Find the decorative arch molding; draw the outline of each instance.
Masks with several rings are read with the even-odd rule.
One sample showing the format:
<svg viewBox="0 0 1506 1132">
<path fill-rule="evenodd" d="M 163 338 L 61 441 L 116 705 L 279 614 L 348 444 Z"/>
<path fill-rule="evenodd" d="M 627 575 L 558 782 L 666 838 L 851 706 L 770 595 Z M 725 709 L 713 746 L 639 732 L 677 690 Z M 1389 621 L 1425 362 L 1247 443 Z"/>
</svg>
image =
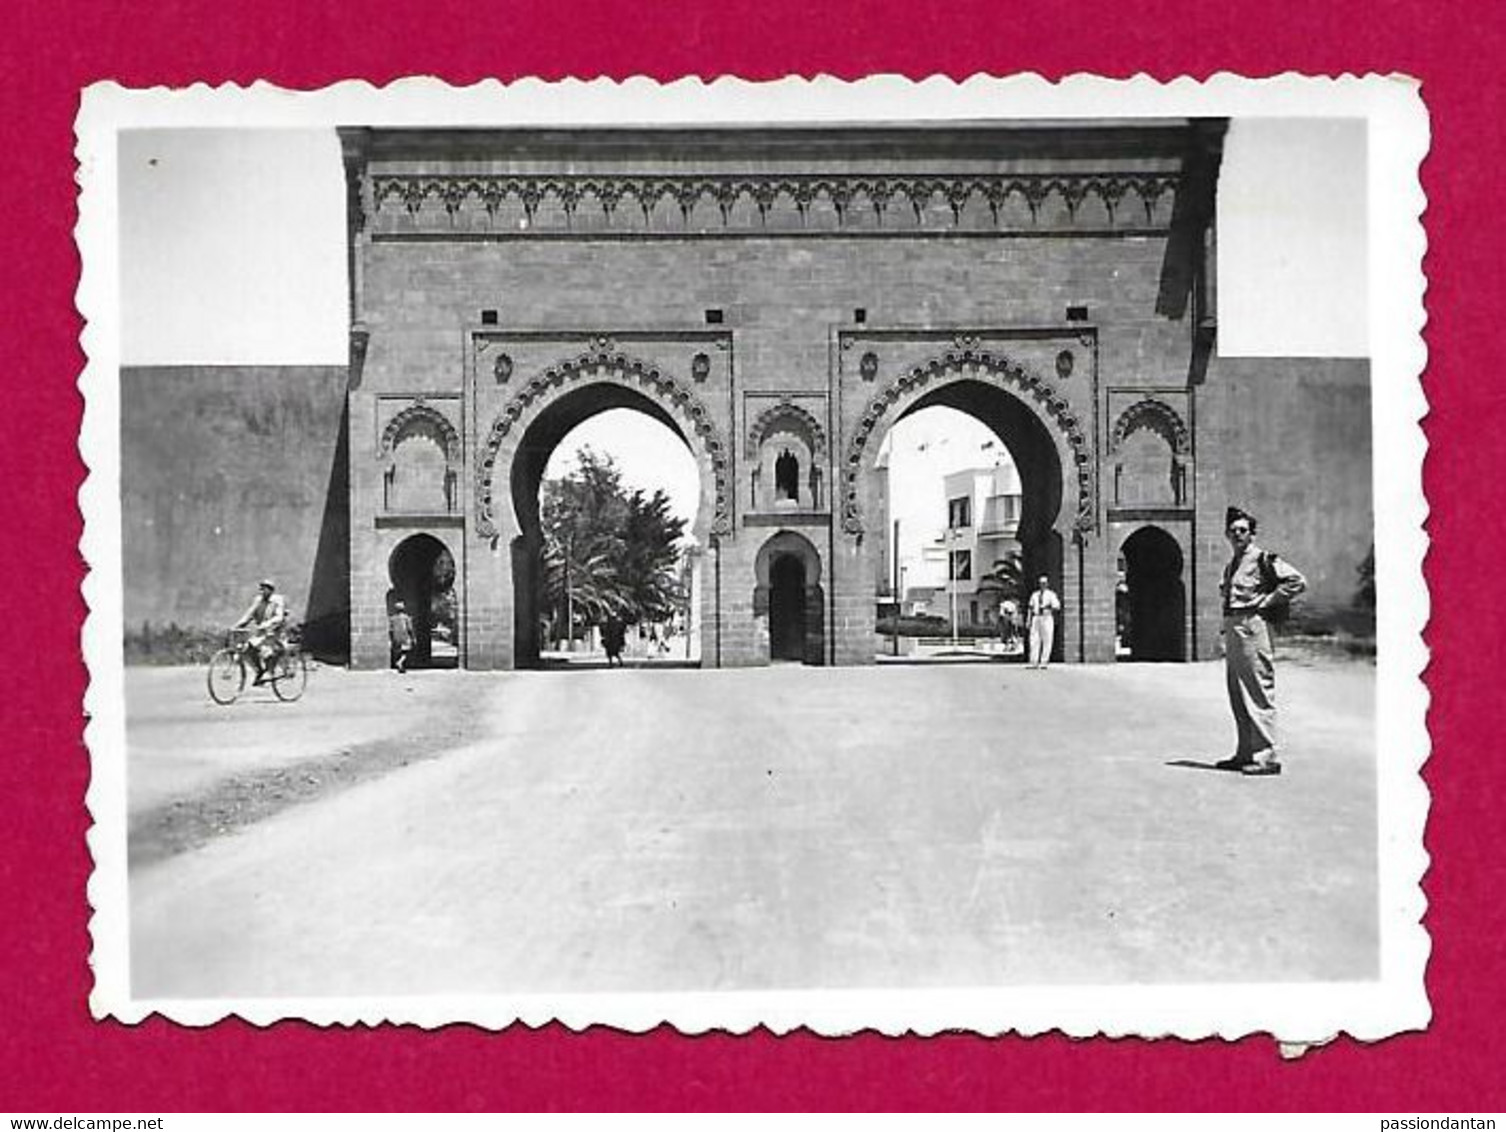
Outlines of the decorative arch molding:
<svg viewBox="0 0 1506 1132">
<path fill-rule="evenodd" d="M 382 432 L 378 456 L 382 458 L 390 456 L 404 433 L 414 425 L 429 424 L 439 433 L 447 464 L 453 465 L 459 458 L 460 447 L 458 431 L 444 414 L 420 398 L 396 414 Z"/>
<path fill-rule="evenodd" d="M 824 457 L 826 449 L 826 438 L 824 429 L 814 415 L 802 407 L 788 400 L 784 400 L 760 413 L 748 430 L 746 453 L 751 458 L 756 458 L 763 442 L 783 425 L 807 441 L 814 458 L 819 460 Z"/>
<path fill-rule="evenodd" d="M 1116 541 L 1116 553 L 1123 553 L 1124 547 L 1132 540 L 1140 537 L 1142 542 L 1149 540 L 1160 540 L 1174 547 L 1183 564 L 1191 560 L 1188 547 L 1184 546 L 1184 534 L 1179 533 L 1173 526 L 1154 521 L 1145 520 L 1121 531 Z"/>
<path fill-rule="evenodd" d="M 1110 436 L 1110 452 L 1117 452 L 1131 433 L 1143 428 L 1148 428 L 1164 437 L 1176 455 L 1185 457 L 1190 451 L 1190 432 L 1181 417 L 1172 406 L 1156 398 L 1147 397 L 1129 406 L 1119 416 Z"/>
<path fill-rule="evenodd" d="M 858 536 L 866 531 L 858 490 L 864 452 L 883 417 L 903 399 L 918 391 L 966 380 L 989 379 L 1037 406 L 1037 412 L 1052 422 L 1071 450 L 1078 492 L 1077 510 L 1072 529 L 1080 534 L 1094 527 L 1094 497 L 1090 446 L 1081 421 L 1072 413 L 1070 404 L 1050 383 L 999 354 L 969 345 L 946 351 L 913 368 L 875 395 L 865 408 L 856 431 L 848 446 L 841 473 L 843 488 L 843 531 Z"/>
<path fill-rule="evenodd" d="M 489 538 L 499 534 L 495 509 L 494 474 L 496 461 L 505 439 L 535 403 L 590 377 L 610 378 L 623 385 L 638 388 L 688 420 L 712 464 L 715 484 L 715 507 L 711 530 L 714 535 L 731 534 L 729 454 L 709 411 L 683 381 L 665 373 L 654 364 L 602 346 L 551 366 L 522 385 L 496 417 L 482 446 L 476 472 L 477 533 Z"/>
<path fill-rule="evenodd" d="M 807 584 L 814 586 L 822 584 L 822 562 L 820 552 L 806 536 L 796 531 L 782 529 L 769 536 L 761 545 L 755 555 L 754 567 L 756 584 L 766 588 L 770 583 L 770 571 L 773 560 L 780 555 L 793 555 L 801 559 L 807 573 Z"/>
</svg>

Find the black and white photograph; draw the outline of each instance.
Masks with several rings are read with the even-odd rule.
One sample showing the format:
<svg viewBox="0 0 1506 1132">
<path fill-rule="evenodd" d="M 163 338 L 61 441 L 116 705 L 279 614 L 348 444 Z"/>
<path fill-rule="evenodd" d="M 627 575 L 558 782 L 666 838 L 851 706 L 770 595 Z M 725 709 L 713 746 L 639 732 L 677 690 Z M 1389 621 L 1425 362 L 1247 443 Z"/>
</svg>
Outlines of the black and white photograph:
<svg viewBox="0 0 1506 1132">
<path fill-rule="evenodd" d="M 94 1013 L 121 1019 L 466 1022 L 785 1030 L 1272 1036 L 1294 1045 L 1424 1028 L 1424 691 L 1421 162 L 1429 128 L 1415 85 L 1398 78 L 1036 81 L 1012 80 L 443 86 L 432 79 L 314 91 L 90 88 L 80 113 L 85 515 Z"/>
</svg>

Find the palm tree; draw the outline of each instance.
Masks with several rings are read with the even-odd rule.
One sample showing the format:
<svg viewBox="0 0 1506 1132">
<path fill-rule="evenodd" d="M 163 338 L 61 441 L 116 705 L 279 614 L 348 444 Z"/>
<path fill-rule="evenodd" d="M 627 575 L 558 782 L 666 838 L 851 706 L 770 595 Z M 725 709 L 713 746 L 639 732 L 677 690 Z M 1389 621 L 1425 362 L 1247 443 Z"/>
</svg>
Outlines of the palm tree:
<svg viewBox="0 0 1506 1132">
<path fill-rule="evenodd" d="M 573 637 L 578 625 L 600 625 L 611 619 L 627 623 L 666 621 L 682 604 L 677 543 L 687 524 L 672 514 L 669 497 L 660 489 L 650 494 L 625 488 L 612 458 L 586 449 L 579 451 L 577 469 L 563 479 L 544 482 L 541 495 L 541 522 L 544 535 L 541 608 L 549 610 L 558 635 Z"/>
<path fill-rule="evenodd" d="M 634 620 L 657 623 L 666 620 L 681 606 L 682 598 L 679 572 L 680 554 L 678 543 L 687 522 L 670 514 L 670 498 L 660 489 L 649 496 L 636 489 L 627 498 L 627 514 L 621 530 L 621 553 L 618 559 L 618 572 L 631 602 Z"/>
<path fill-rule="evenodd" d="M 1026 590 L 1023 565 L 1019 550 L 1014 550 L 1002 559 L 996 560 L 988 573 L 979 580 L 976 588 L 980 596 L 986 593 L 995 604 L 1008 600 L 1021 601 Z"/>
<path fill-rule="evenodd" d="M 625 594 L 615 566 L 616 555 L 609 548 L 594 544 L 599 540 L 585 540 L 584 544 L 568 543 L 546 534 L 544 553 L 544 593 L 547 607 L 555 611 L 555 624 L 563 629 L 563 637 L 574 639 L 577 624 L 601 624 L 611 617 L 627 619 L 632 604 Z"/>
</svg>

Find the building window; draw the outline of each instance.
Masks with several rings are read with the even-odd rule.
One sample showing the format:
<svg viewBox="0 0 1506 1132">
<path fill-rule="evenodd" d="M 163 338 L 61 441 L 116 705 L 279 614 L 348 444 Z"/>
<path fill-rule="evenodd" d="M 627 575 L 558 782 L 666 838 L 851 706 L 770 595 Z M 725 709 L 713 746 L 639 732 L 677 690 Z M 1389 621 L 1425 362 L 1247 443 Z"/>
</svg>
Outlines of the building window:
<svg viewBox="0 0 1506 1132">
<path fill-rule="evenodd" d="M 971 580 L 971 551 L 967 550 L 952 551 L 951 560 L 952 578 L 957 581 L 966 581 Z"/>
<path fill-rule="evenodd" d="M 1020 507 L 1020 495 L 997 495 L 986 498 L 981 526 L 984 534 L 1010 533 L 1011 529 L 1018 526 Z"/>
<path fill-rule="evenodd" d="M 781 500 L 794 501 L 798 499 L 799 461 L 788 449 L 784 449 L 775 461 L 775 475 L 776 497 Z"/>
<path fill-rule="evenodd" d="M 970 497 L 965 496 L 949 500 L 948 507 L 948 526 L 952 529 L 971 527 L 971 501 Z"/>
</svg>

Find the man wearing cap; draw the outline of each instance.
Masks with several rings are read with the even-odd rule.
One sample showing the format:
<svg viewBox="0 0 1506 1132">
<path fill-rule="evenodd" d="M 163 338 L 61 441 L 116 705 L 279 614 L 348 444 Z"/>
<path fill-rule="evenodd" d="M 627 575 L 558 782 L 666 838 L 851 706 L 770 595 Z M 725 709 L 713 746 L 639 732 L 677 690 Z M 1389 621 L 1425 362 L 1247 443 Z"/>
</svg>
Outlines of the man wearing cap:
<svg viewBox="0 0 1506 1132">
<path fill-rule="evenodd" d="M 1274 656 L 1267 616 L 1307 588 L 1303 575 L 1275 554 L 1261 550 L 1254 542 L 1257 520 L 1239 507 L 1228 507 L 1226 514 L 1226 536 L 1233 554 L 1224 571 L 1221 585 L 1227 692 L 1238 735 L 1235 755 L 1216 764 L 1220 769 L 1235 770 L 1247 775 L 1276 775 L 1282 771 L 1277 752 Z"/>
<path fill-rule="evenodd" d="M 246 628 L 250 630 L 248 641 L 249 651 L 257 670 L 256 683 L 261 683 L 282 651 L 282 632 L 287 619 L 286 601 L 276 590 L 275 583 L 268 578 L 259 583 L 259 594 L 251 606 L 235 624 L 235 628 Z"/>
</svg>

